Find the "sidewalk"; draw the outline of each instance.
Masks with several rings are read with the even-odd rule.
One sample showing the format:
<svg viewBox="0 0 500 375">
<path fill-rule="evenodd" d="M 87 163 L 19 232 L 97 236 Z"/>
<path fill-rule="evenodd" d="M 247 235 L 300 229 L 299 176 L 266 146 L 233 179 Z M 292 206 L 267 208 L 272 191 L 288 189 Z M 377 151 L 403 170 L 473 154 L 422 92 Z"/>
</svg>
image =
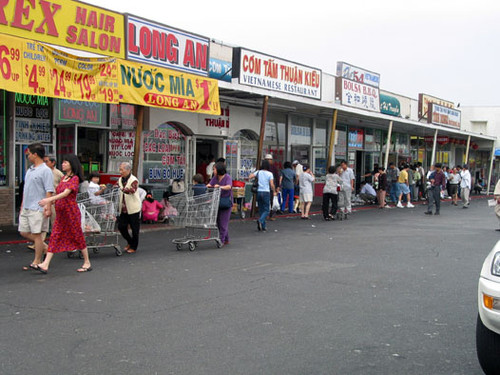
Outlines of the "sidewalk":
<svg viewBox="0 0 500 375">
<path fill-rule="evenodd" d="M 0 228 L 0 246 L 4 245 L 28 243 L 29 242 L 18 233 L 17 226 L 4 226 Z M 146 233 L 156 231 L 177 229 L 176 228 L 167 224 L 159 223 L 157 224 L 142 224 L 141 227 L 140 233 Z M 321 197 L 315 197 L 311 208 L 310 215 L 316 215 L 321 214 Z M 353 212 L 375 209 L 379 206 L 376 205 L 353 205 Z M 233 214 L 231 218 L 232 221 L 252 221 L 256 219 L 249 217 L 241 219 L 238 214 Z M 282 215 L 276 215 L 272 216 L 279 220 L 280 218 L 297 217 L 301 214 L 284 214 Z M 471 200 L 485 199 L 494 197 L 491 195 L 481 195 L 479 196 L 475 195 L 471 196 Z M 427 201 L 414 202 L 415 205 L 427 204 Z M 451 200 L 447 199 L 441 202 L 448 202 Z"/>
</svg>

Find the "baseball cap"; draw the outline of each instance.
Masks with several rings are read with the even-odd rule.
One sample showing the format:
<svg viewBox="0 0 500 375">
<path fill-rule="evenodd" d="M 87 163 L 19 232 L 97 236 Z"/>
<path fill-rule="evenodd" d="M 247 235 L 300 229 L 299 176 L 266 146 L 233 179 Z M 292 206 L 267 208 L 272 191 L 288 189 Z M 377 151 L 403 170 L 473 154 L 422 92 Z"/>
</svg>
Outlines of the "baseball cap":
<svg viewBox="0 0 500 375">
<path fill-rule="evenodd" d="M 298 160 L 294 160 L 292 163 L 292 165 L 299 164 L 299 161 Z"/>
<path fill-rule="evenodd" d="M 274 157 L 270 154 L 268 154 L 265 156 L 265 160 L 272 160 L 273 158 Z"/>
</svg>

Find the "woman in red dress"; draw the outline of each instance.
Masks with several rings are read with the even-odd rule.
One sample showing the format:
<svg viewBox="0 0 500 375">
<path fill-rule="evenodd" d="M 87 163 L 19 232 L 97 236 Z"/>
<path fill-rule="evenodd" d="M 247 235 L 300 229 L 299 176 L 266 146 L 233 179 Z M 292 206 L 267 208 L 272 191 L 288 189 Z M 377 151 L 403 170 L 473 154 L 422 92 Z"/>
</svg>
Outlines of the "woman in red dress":
<svg viewBox="0 0 500 375">
<path fill-rule="evenodd" d="M 54 254 L 67 251 L 80 250 L 83 256 L 84 262 L 81 268 L 77 269 L 77 272 L 88 272 L 92 270 L 88 252 L 83 232 L 81 226 L 81 214 L 76 201 L 76 196 L 78 192 L 80 183 L 83 179 L 81 165 L 76 155 L 67 155 L 63 160 L 62 165 L 62 169 L 65 175 L 56 189 L 56 195 L 42 200 L 38 203 L 43 206 L 55 201 L 55 205 L 56 217 L 49 244 L 46 257 L 43 263 L 38 265 L 38 270 L 43 273 L 46 274 Z"/>
</svg>

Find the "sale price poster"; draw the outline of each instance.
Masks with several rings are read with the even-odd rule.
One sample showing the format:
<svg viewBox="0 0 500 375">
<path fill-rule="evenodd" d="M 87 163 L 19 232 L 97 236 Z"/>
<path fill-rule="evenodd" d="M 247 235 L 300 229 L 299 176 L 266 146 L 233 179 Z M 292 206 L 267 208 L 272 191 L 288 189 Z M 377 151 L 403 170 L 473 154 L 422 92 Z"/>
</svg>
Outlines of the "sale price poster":
<svg viewBox="0 0 500 375">
<path fill-rule="evenodd" d="M 115 58 L 82 58 L 65 53 L 37 42 L 30 41 L 4 35 L 0 35 L 0 79 L 0 88 L 15 92 L 26 94 L 46 96 L 55 98 L 105 103 L 118 103 L 117 65 Z"/>
</svg>

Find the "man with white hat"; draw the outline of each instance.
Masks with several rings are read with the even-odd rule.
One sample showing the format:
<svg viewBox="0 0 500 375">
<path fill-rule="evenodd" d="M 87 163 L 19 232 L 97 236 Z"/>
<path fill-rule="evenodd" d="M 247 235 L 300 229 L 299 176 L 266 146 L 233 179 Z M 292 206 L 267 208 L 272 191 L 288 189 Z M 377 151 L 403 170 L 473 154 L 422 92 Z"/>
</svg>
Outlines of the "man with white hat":
<svg viewBox="0 0 500 375">
<path fill-rule="evenodd" d="M 272 154 L 266 154 L 264 159 L 268 161 L 270 165 L 270 171 L 273 175 L 275 187 L 275 191 L 276 195 L 279 193 L 280 189 L 279 183 L 279 179 L 280 175 L 279 170 L 274 162 Z M 273 213 L 272 209 L 270 211 L 269 218 L 272 222 L 276 219 L 272 217 Z M 275 196 L 271 195 L 270 200 L 270 206 L 272 207 L 274 197 Z"/>
</svg>

